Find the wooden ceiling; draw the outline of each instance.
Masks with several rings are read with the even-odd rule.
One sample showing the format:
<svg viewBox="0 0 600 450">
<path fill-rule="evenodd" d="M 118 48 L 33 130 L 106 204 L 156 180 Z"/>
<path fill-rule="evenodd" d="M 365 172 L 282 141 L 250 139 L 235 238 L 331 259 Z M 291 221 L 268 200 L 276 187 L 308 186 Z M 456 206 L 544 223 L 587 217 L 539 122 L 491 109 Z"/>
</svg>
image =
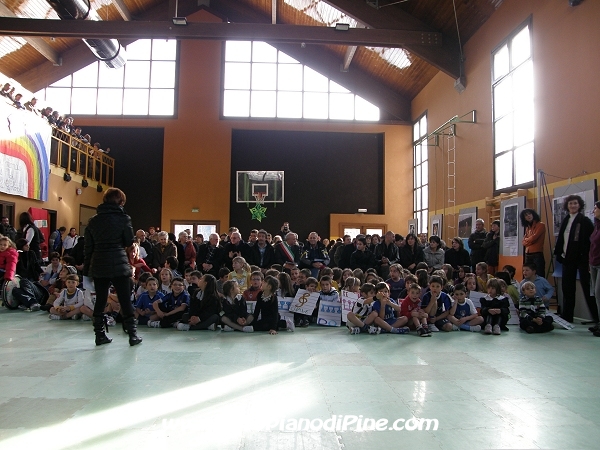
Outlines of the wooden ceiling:
<svg viewBox="0 0 600 450">
<path fill-rule="evenodd" d="M 402 122 L 410 121 L 410 102 L 440 70 L 456 78 L 460 72 L 460 52 L 457 33 L 457 21 L 463 46 L 500 5 L 502 0 L 331 0 L 325 3 L 320 0 L 179 0 L 177 16 L 187 16 L 201 8 L 206 8 L 227 22 L 253 24 L 271 24 L 275 15 L 276 23 L 302 26 L 299 33 L 291 33 L 287 43 L 274 42 L 275 46 L 379 106 L 385 118 Z M 95 59 L 79 38 L 45 37 L 43 33 L 35 37 L 0 36 L 0 72 L 16 80 L 29 90 L 36 91 L 86 65 Z M 439 45 L 405 44 L 401 50 L 332 44 L 314 44 L 300 45 L 304 36 L 317 26 L 331 26 L 338 21 L 342 23 L 356 21 L 357 27 L 372 30 L 400 30 L 442 33 Z M 145 0 L 91 0 L 91 6 L 103 22 L 140 21 L 169 21 L 175 14 L 175 1 Z M 0 0 L 0 17 L 58 19 L 57 15 L 46 0 Z M 392 63 L 382 57 L 381 53 L 392 54 L 396 60 Z M 0 18 L 0 33 L 4 19 Z M 345 64 L 347 71 L 340 70 Z"/>
</svg>

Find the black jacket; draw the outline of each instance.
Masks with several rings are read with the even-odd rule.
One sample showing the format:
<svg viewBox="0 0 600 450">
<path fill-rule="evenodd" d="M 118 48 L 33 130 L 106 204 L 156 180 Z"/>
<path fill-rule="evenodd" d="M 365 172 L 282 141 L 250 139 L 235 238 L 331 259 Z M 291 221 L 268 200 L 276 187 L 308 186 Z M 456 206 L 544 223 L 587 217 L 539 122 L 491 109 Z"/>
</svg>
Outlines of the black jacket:
<svg viewBox="0 0 600 450">
<path fill-rule="evenodd" d="M 130 216 L 126 214 L 122 207 L 111 203 L 103 203 L 97 207 L 97 214 L 90 219 L 85 231 L 84 248 L 84 265 L 83 274 L 95 278 L 112 278 L 132 275 L 132 270 L 125 248 L 131 246 L 134 240 L 134 235 Z"/>
<path fill-rule="evenodd" d="M 211 250 L 209 243 L 203 243 L 199 248 L 196 259 L 197 270 L 201 271 L 203 273 L 209 273 L 218 278 L 218 273 L 223 264 L 224 256 L 225 256 L 223 247 L 217 245 L 215 248 Z M 202 266 L 203 262 L 204 263 L 212 264 L 212 268 L 207 272 L 205 272 Z M 210 251 L 212 250 L 212 255 Z"/>
<path fill-rule="evenodd" d="M 400 248 L 400 263 L 402 267 L 408 269 L 409 266 L 413 264 L 417 264 L 424 261 L 424 255 L 422 247 L 417 244 L 414 245 L 414 253 L 407 243 L 404 247 Z M 414 274 L 416 268 L 410 269 Z"/>
<path fill-rule="evenodd" d="M 224 315 L 234 322 L 236 322 L 238 318 L 244 318 L 244 319 L 248 317 L 247 306 L 246 302 L 243 297 L 240 295 L 233 299 L 233 303 L 230 303 L 228 299 L 222 300 L 223 306 Z"/>
<path fill-rule="evenodd" d="M 199 317 L 201 322 L 206 320 L 212 316 L 216 314 L 220 314 L 221 310 L 221 301 L 219 297 L 213 296 L 208 296 L 205 298 L 203 297 L 201 301 L 195 296 L 190 299 L 189 317 L 195 316 Z"/>
<path fill-rule="evenodd" d="M 464 249 L 454 250 L 453 248 L 449 248 L 449 249 L 445 251 L 445 255 L 444 260 L 445 264 L 449 264 L 456 270 L 458 270 L 459 266 L 471 266 L 471 262 L 470 257 L 468 251 Z"/>
<path fill-rule="evenodd" d="M 484 228 L 481 232 L 476 231 L 471 234 L 468 240 L 468 244 L 471 251 L 471 265 L 474 269 L 477 263 L 485 261 L 486 254 L 486 250 L 483 246 L 487 233 Z"/>
<path fill-rule="evenodd" d="M 568 239 L 567 251 L 565 257 L 562 256 L 564 244 L 564 232 L 571 216 L 568 215 L 563 219 L 556 242 L 554 251 L 557 261 L 563 264 L 583 264 L 587 265 L 589 261 L 590 237 L 594 230 L 594 226 L 590 219 L 582 213 L 578 213 L 573 220 Z"/>
<path fill-rule="evenodd" d="M 276 263 L 275 258 L 275 252 L 273 247 L 267 243 L 266 244 L 262 258 L 261 257 L 260 249 L 258 243 L 257 243 L 251 247 L 250 247 L 248 264 L 257 266 L 262 269 L 269 269 L 272 265 Z"/>
<path fill-rule="evenodd" d="M 263 293 L 259 292 L 253 316 L 257 321 L 260 314 L 261 321 L 265 322 L 268 326 L 269 330 L 277 330 L 279 318 L 278 305 L 277 297 L 274 295 L 268 298 L 263 299 Z"/>
<path fill-rule="evenodd" d="M 375 257 L 370 250 L 358 251 L 360 250 L 356 250 L 351 254 L 350 265 L 351 270 L 360 269 L 365 273 L 367 269 L 375 267 Z"/>
<path fill-rule="evenodd" d="M 494 232 L 490 230 L 487 234 L 482 247 L 486 250 L 485 259 L 486 264 L 490 266 L 498 266 L 499 258 L 499 254 L 500 238 L 494 239 Z"/>
</svg>

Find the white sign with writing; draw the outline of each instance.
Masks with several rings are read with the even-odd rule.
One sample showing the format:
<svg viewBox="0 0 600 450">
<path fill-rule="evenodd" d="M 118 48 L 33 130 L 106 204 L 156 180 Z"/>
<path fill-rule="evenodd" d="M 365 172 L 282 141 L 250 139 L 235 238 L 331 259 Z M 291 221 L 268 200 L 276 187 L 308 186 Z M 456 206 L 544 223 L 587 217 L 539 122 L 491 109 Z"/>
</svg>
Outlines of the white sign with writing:
<svg viewBox="0 0 600 450">
<path fill-rule="evenodd" d="M 320 295 L 320 292 L 312 292 L 312 293 L 302 289 L 299 289 L 296 295 L 289 308 L 289 312 L 296 312 L 301 314 L 310 315 L 312 314 L 315 308 Z"/>
</svg>

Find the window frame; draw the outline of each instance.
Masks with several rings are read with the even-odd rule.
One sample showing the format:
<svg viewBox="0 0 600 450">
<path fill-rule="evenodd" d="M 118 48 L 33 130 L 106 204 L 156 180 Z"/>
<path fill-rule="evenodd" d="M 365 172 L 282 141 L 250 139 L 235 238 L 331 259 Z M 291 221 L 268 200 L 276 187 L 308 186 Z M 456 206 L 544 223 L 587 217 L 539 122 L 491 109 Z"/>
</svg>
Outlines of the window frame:
<svg viewBox="0 0 600 450">
<path fill-rule="evenodd" d="M 537 170 L 535 147 L 535 132 L 532 140 L 517 147 L 513 144 L 512 148 L 496 154 L 496 122 L 507 115 L 505 115 L 496 121 L 496 107 L 494 99 L 495 89 L 500 83 L 513 75 L 517 69 L 521 67 L 530 60 L 533 67 L 534 58 L 532 15 L 530 15 L 526 20 L 521 23 L 498 44 L 492 51 L 490 57 L 490 71 L 491 101 L 492 147 L 493 169 L 492 188 L 494 196 L 504 193 L 514 192 L 519 189 L 534 188 Z M 531 181 L 519 184 L 515 183 L 516 172 L 514 155 L 516 150 L 529 144 L 530 142 L 533 147 L 533 176 Z M 526 26 L 529 31 L 530 56 L 519 64 L 518 66 L 512 67 L 512 41 Z M 512 157 L 512 183 L 510 186 L 498 189 L 496 187 L 496 160 L 500 157 L 510 153 Z M 509 70 L 507 73 L 495 80 L 494 69 L 494 56 L 506 45 L 508 49 Z M 534 116 L 532 126 L 535 126 L 535 88 L 533 94 L 533 112 Z M 514 108 L 510 110 L 513 115 L 515 111 Z"/>
<path fill-rule="evenodd" d="M 103 61 L 95 61 L 62 78 L 70 77 L 70 85 L 53 87 L 50 84 L 39 91 L 44 91 L 44 103 L 48 104 L 47 95 L 47 89 L 66 88 L 70 90 L 70 94 L 68 102 L 70 110 L 72 110 L 73 102 L 73 89 L 81 89 L 86 87 L 76 86 L 73 85 L 73 74 L 76 72 L 93 64 L 97 64 L 97 71 L 96 86 L 91 88 L 96 90 L 95 114 L 66 112 L 58 111 L 64 116 L 72 116 L 88 118 L 105 118 L 109 119 L 113 118 L 128 119 L 178 119 L 179 84 L 180 64 L 180 45 L 180 41 L 176 41 L 175 60 L 167 60 L 175 62 L 175 81 L 173 89 L 174 98 L 173 109 L 173 114 L 165 115 L 141 114 L 123 114 L 123 106 L 121 109 L 121 114 L 98 114 L 98 91 L 101 89 L 121 89 L 121 104 L 123 104 L 125 90 L 148 90 L 148 105 L 150 105 L 151 90 L 166 90 L 172 88 L 154 88 L 149 85 L 147 88 L 135 88 L 125 86 L 125 75 L 123 72 L 123 82 L 121 87 L 99 87 L 100 73 L 100 65 Z M 149 60 L 131 60 L 134 61 L 148 61 L 150 64 L 150 77 L 152 73 L 152 66 L 154 62 L 168 61 L 161 59 L 152 59 L 152 51 L 151 51 Z M 155 40 L 154 37 L 149 40 Z M 156 40 L 164 40 L 156 38 Z M 129 45 L 136 41 L 132 41 Z M 148 106 L 149 111 L 151 106 Z"/>
<path fill-rule="evenodd" d="M 417 187 L 417 168 L 422 169 L 423 159 L 417 164 L 416 157 L 417 146 L 428 148 L 427 143 L 427 129 L 423 134 L 420 129 L 418 139 L 414 139 L 415 127 L 420 124 L 424 117 L 428 128 L 429 123 L 427 117 L 428 112 L 426 109 L 413 123 L 411 129 L 413 156 L 413 219 L 418 219 L 416 233 L 417 237 L 421 233 L 428 233 L 429 219 L 429 157 L 427 149 L 427 183 L 423 184 L 422 171 L 421 174 L 421 184 Z M 427 185 L 427 207 L 423 209 L 423 187 Z M 420 188 L 421 208 L 417 210 L 417 192 Z"/>
<path fill-rule="evenodd" d="M 266 43 L 274 47 L 278 56 L 280 52 L 293 59 L 302 67 L 302 89 L 298 91 L 279 90 L 277 86 L 277 81 L 279 74 L 279 70 L 276 71 L 275 101 L 275 117 L 252 117 L 252 92 L 254 91 L 252 87 L 252 64 L 254 64 L 252 53 L 254 50 L 253 42 L 265 42 L 257 40 L 250 40 L 251 44 L 251 54 L 248 63 L 250 66 L 250 87 L 247 89 L 228 89 L 235 91 L 248 92 L 250 96 L 248 116 L 228 116 L 224 115 L 225 105 L 225 72 L 227 62 L 235 62 L 226 60 L 226 49 L 227 41 L 223 41 L 222 46 L 220 93 L 220 107 L 219 114 L 220 120 L 251 121 L 270 121 L 295 122 L 299 121 L 314 122 L 324 122 L 362 124 L 375 124 L 382 123 L 382 111 L 379 107 L 363 97 L 344 87 L 353 97 L 354 108 L 353 119 L 335 119 L 329 118 L 331 111 L 331 95 L 341 93 L 331 89 L 331 82 L 341 86 L 339 82 L 330 78 L 322 73 L 294 57 L 287 54 L 272 44 Z M 301 113 L 301 117 L 277 117 L 278 92 L 299 92 L 302 98 Z M 327 95 L 327 118 L 304 118 L 304 97 L 305 93 L 313 94 L 320 93 Z M 304 87 L 305 68 L 311 69 L 327 79 L 328 88 L 327 92 L 306 91 Z M 356 111 L 357 97 L 379 109 L 379 120 L 364 120 L 356 119 Z M 292 63 L 279 62 L 279 56 L 274 64 L 278 67 L 281 64 L 290 64 Z M 255 90 L 259 92 L 272 92 L 269 90 Z"/>
</svg>

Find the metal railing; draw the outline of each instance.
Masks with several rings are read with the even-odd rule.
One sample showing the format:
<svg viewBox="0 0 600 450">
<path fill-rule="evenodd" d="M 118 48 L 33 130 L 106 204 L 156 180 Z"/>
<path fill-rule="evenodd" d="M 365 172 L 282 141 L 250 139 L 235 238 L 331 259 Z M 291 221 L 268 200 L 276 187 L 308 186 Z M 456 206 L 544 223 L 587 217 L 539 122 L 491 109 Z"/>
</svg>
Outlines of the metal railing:
<svg viewBox="0 0 600 450">
<path fill-rule="evenodd" d="M 81 175 L 87 180 L 93 180 L 108 186 L 114 186 L 114 159 L 104 153 L 95 150 L 93 146 L 86 143 L 64 131 L 54 127 L 52 133 L 50 162 L 56 166 L 64 168 L 67 173 L 73 173 Z"/>
</svg>

